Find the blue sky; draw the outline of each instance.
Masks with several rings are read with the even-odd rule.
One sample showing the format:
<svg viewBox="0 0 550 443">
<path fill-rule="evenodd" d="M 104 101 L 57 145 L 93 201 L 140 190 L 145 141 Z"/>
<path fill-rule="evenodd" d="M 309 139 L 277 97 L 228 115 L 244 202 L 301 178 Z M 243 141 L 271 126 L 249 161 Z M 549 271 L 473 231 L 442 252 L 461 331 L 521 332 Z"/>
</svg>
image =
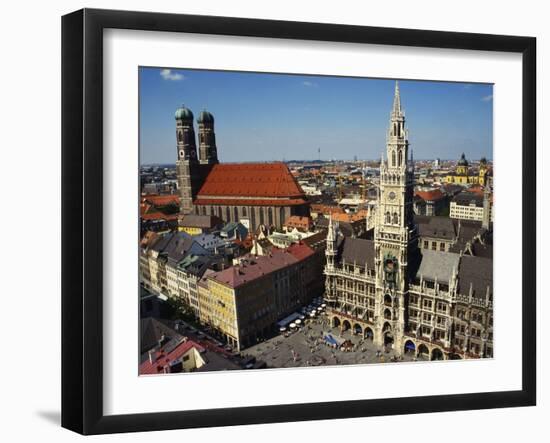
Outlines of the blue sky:
<svg viewBox="0 0 550 443">
<path fill-rule="evenodd" d="M 140 71 L 140 155 L 142 164 L 159 163 L 174 163 L 176 159 L 176 147 L 174 111 L 184 103 L 196 116 L 205 108 L 214 115 L 218 151 L 221 162 L 317 159 L 319 147 L 322 159 L 377 159 L 385 148 L 385 141 L 394 90 L 394 80 L 358 78 L 152 68 L 142 67 Z M 492 158 L 493 130 L 492 85 L 480 84 L 400 80 L 401 100 L 406 115 L 409 138 L 415 159 L 439 158 L 444 159 L 457 159 L 463 151 L 469 159 Z"/>
</svg>

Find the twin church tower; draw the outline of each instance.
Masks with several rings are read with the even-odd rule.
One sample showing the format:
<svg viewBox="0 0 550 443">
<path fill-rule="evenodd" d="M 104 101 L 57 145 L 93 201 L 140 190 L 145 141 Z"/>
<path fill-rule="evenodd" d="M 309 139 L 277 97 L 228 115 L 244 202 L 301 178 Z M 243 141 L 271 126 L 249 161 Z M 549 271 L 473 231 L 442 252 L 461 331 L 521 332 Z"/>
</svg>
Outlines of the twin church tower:
<svg viewBox="0 0 550 443">
<path fill-rule="evenodd" d="M 201 112 L 197 120 L 199 135 L 199 155 L 197 156 L 196 140 L 194 128 L 194 116 L 190 109 L 182 105 L 175 113 L 177 147 L 178 155 L 176 163 L 176 168 L 180 193 L 180 207 L 182 214 L 189 214 L 193 212 L 193 200 L 202 184 L 214 165 L 218 163 L 216 140 L 214 128 L 214 118 L 212 114 L 205 110 Z"/>
</svg>

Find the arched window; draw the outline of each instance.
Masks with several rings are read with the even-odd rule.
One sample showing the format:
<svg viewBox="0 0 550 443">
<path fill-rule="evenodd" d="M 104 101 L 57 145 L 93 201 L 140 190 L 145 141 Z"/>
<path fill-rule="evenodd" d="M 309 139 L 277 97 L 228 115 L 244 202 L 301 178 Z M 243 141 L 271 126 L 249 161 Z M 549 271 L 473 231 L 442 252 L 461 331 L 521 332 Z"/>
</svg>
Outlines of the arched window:
<svg viewBox="0 0 550 443">
<path fill-rule="evenodd" d="M 206 215 L 206 206 L 202 206 L 202 215 Z"/>
<path fill-rule="evenodd" d="M 391 218 L 389 210 L 388 212 L 386 212 L 385 218 L 385 222 L 386 224 L 390 224 L 391 222 Z"/>
<path fill-rule="evenodd" d="M 395 211 L 393 214 L 393 224 L 398 224 L 399 222 L 399 218 L 397 213 Z"/>
<path fill-rule="evenodd" d="M 268 209 L 268 222 L 269 226 L 272 226 L 273 224 L 273 210 L 270 206 Z"/>
<path fill-rule="evenodd" d="M 284 207 L 281 207 L 280 210 L 280 224 L 283 224 L 286 220 L 285 215 L 285 211 Z"/>
<path fill-rule="evenodd" d="M 395 167 L 396 165 L 396 155 L 394 150 L 392 153 L 392 166 Z"/>
<path fill-rule="evenodd" d="M 398 165 L 401 166 L 402 166 L 403 158 L 403 154 L 401 150 L 400 149 L 398 156 Z"/>
<path fill-rule="evenodd" d="M 246 217 L 247 215 L 247 209 L 246 207 L 242 207 L 242 213 L 243 217 Z"/>
<path fill-rule="evenodd" d="M 183 139 L 182 132 L 180 131 L 177 132 L 177 137 L 179 142 L 182 142 Z"/>
<path fill-rule="evenodd" d="M 234 220 L 236 223 L 239 219 L 238 211 L 238 207 L 235 206 L 234 209 Z"/>
<path fill-rule="evenodd" d="M 231 216 L 230 212 L 230 208 L 228 207 L 226 207 L 226 217 L 225 221 L 226 223 L 230 221 Z"/>
<path fill-rule="evenodd" d="M 259 210 L 259 216 L 260 220 L 259 221 L 262 226 L 264 223 L 264 208 L 260 207 Z"/>
</svg>

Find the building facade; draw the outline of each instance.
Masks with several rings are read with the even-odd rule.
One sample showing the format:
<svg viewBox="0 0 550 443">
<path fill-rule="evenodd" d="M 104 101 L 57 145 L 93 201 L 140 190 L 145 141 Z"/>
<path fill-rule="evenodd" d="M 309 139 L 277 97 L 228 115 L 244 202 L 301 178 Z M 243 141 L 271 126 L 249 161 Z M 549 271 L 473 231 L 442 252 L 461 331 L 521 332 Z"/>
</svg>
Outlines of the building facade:
<svg viewBox="0 0 550 443">
<path fill-rule="evenodd" d="M 391 346 L 399 356 L 407 352 L 433 359 L 491 357 L 493 353 L 492 342 L 492 257 L 483 257 L 465 253 L 468 242 L 462 243 L 463 236 L 457 235 L 449 239 L 449 246 L 437 244 L 435 250 L 420 248 L 422 240 L 413 212 L 414 169 L 409 159 L 409 148 L 404 114 L 402 110 L 399 87 L 396 83 L 387 141 L 387 158 L 380 164 L 380 193 L 374 230 L 374 240 L 346 237 L 342 236 L 336 223 L 329 219 L 326 250 L 325 283 L 328 312 L 333 326 L 351 330 L 372 340 L 380 347 Z M 485 235 L 486 230 L 480 225 L 476 235 Z"/>
<path fill-rule="evenodd" d="M 199 283 L 200 322 L 210 326 L 220 333 L 229 344 L 239 350 L 256 344 L 259 339 L 269 336 L 274 330 L 276 322 L 310 301 L 315 297 L 321 295 L 323 288 L 318 278 L 322 271 L 320 259 L 323 250 L 314 245 L 310 246 L 304 243 L 299 243 L 291 246 L 285 250 L 274 248 L 270 254 L 265 256 L 246 255 L 240 258 L 239 264 L 217 272 L 208 272 Z"/>
</svg>

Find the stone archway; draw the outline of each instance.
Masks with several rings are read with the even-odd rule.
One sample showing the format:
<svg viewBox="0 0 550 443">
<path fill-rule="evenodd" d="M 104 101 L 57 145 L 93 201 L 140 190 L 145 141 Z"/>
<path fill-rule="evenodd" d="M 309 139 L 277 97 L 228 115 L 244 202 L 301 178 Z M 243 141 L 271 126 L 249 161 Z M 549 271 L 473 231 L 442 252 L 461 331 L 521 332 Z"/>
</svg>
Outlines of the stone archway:
<svg viewBox="0 0 550 443">
<path fill-rule="evenodd" d="M 392 298 L 389 294 L 385 294 L 384 297 L 384 304 L 387 306 L 392 306 Z"/>
<path fill-rule="evenodd" d="M 336 327 L 335 328 L 340 326 L 341 322 L 339 318 L 335 316 L 335 317 L 332 318 L 332 327 Z"/>
<path fill-rule="evenodd" d="M 404 345 L 404 352 L 407 354 L 411 353 L 414 355 L 416 351 L 416 347 L 415 343 L 411 340 L 407 340 Z"/>
<path fill-rule="evenodd" d="M 394 339 L 392 330 L 391 325 L 387 322 L 386 322 L 383 327 L 382 331 L 383 335 L 383 342 L 384 346 L 392 346 L 394 342 Z"/>
<path fill-rule="evenodd" d="M 357 323 L 355 323 L 352 330 L 354 334 L 361 335 L 363 334 L 363 328 Z"/>
<path fill-rule="evenodd" d="M 425 359 L 429 359 L 430 354 L 429 350 L 427 346 L 423 344 L 420 344 L 418 347 L 418 357 L 424 358 Z"/>
<path fill-rule="evenodd" d="M 392 317 L 391 310 L 387 308 L 385 309 L 384 310 L 384 319 L 389 320 L 391 320 Z"/>
<path fill-rule="evenodd" d="M 441 349 L 436 347 L 432 349 L 431 355 L 431 359 L 432 361 L 439 360 L 444 360 L 444 355 Z"/>
<path fill-rule="evenodd" d="M 364 331 L 364 337 L 368 340 L 374 341 L 374 334 L 373 330 L 369 327 L 366 327 Z"/>
<path fill-rule="evenodd" d="M 348 320 L 344 320 L 342 323 L 342 331 L 346 331 L 350 329 L 351 329 L 351 325 L 349 321 Z"/>
</svg>

